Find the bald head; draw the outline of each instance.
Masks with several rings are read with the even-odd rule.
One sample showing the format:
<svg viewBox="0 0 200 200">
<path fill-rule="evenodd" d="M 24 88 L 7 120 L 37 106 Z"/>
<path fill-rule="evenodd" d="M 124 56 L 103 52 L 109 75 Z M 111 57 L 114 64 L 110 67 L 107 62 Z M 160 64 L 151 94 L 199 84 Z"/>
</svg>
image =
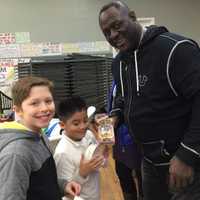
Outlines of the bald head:
<svg viewBox="0 0 200 200">
<path fill-rule="evenodd" d="M 128 6 L 120 1 L 114 1 L 112 2 L 111 2 L 103 6 L 100 11 L 99 15 L 102 15 L 100 14 L 111 7 L 114 7 L 118 9 L 119 11 L 120 9 L 125 11 L 126 9 L 126 12 L 129 12 L 129 10 Z"/>
<path fill-rule="evenodd" d="M 125 13 L 128 15 L 132 15 L 131 16 L 134 21 L 136 21 L 136 16 L 134 11 L 130 11 L 130 10 L 127 5 L 123 2 L 119 1 L 113 1 L 109 3 L 104 5 L 101 9 L 99 13 L 99 20 L 100 22 L 100 17 L 102 13 L 112 7 L 114 7 L 120 11 L 120 12 Z"/>
</svg>

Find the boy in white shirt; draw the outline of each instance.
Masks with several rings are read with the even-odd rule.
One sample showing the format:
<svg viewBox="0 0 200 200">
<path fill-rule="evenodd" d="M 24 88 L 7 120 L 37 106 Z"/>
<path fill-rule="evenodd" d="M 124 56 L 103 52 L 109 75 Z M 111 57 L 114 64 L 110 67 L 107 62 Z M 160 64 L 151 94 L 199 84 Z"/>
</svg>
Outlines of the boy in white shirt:
<svg viewBox="0 0 200 200">
<path fill-rule="evenodd" d="M 78 97 L 73 97 L 66 100 L 61 101 L 58 106 L 57 113 L 59 117 L 60 121 L 60 126 L 64 131 L 62 137 L 57 146 L 55 150 L 54 158 L 56 163 L 57 169 L 57 173 L 59 178 L 64 178 L 70 181 L 74 180 L 81 184 L 81 192 L 80 197 L 86 200 L 100 200 L 99 172 L 98 170 L 101 166 L 104 160 L 103 156 L 95 156 L 90 160 L 86 160 L 83 155 L 89 145 L 96 143 L 96 140 L 93 134 L 88 129 L 87 131 L 88 126 L 87 107 L 85 102 L 82 98 Z M 71 199 L 66 197 L 63 199 Z"/>
</svg>

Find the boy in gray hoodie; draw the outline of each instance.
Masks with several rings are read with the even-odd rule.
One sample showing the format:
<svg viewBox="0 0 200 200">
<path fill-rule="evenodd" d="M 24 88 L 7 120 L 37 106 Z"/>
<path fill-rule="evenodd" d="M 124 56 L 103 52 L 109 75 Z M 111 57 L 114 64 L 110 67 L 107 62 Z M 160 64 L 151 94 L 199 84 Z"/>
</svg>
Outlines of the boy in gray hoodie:
<svg viewBox="0 0 200 200">
<path fill-rule="evenodd" d="M 54 115 L 55 107 L 52 95 L 53 85 L 50 81 L 44 78 L 36 77 L 26 77 L 18 80 L 15 84 L 12 89 L 13 107 L 19 119 L 18 121 L 11 122 L 7 122 L 0 124 L 0 199 L 3 200 L 60 200 L 63 195 L 67 193 L 74 196 L 80 193 L 80 185 L 74 182 L 67 183 L 67 180 L 58 180 L 57 177 L 55 165 L 47 140 L 42 133 L 42 128 L 47 127 L 49 122 Z"/>
</svg>

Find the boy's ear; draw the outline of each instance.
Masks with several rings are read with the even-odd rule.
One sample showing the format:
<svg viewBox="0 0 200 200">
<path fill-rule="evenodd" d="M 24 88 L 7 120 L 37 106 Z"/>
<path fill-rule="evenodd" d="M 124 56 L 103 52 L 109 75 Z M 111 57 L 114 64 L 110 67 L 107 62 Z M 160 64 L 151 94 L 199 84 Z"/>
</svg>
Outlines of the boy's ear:
<svg viewBox="0 0 200 200">
<path fill-rule="evenodd" d="M 14 112 L 19 114 L 21 110 L 21 108 L 19 106 L 13 105 L 13 110 Z"/>
<path fill-rule="evenodd" d="M 134 11 L 129 11 L 129 16 L 134 22 L 137 21 L 136 15 Z"/>
<path fill-rule="evenodd" d="M 13 110 L 15 114 L 14 116 L 16 117 L 14 117 L 16 121 L 20 120 L 20 119 L 22 116 L 22 111 L 21 107 L 14 105 L 13 106 Z"/>
<path fill-rule="evenodd" d="M 62 121 L 60 121 L 59 124 L 62 130 L 63 129 L 65 128 L 65 123 Z"/>
</svg>

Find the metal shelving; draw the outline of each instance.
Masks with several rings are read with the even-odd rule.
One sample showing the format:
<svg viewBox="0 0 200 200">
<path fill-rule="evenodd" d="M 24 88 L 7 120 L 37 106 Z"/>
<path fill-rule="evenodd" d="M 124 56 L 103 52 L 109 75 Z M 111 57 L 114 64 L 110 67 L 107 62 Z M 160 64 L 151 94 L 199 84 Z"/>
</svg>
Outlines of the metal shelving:
<svg viewBox="0 0 200 200">
<path fill-rule="evenodd" d="M 64 56 L 38 57 L 30 58 L 30 62 L 26 63 L 19 63 L 17 71 L 19 78 L 30 75 L 33 75 L 46 77 L 53 82 L 55 87 L 55 91 L 54 96 L 56 104 L 61 99 L 69 97 L 73 95 L 78 95 L 86 99 L 87 105 L 95 105 L 99 109 L 107 105 L 107 97 L 108 93 L 111 83 L 112 79 L 111 74 L 111 64 L 112 58 L 96 56 L 85 55 L 77 54 L 73 54 Z"/>
</svg>

